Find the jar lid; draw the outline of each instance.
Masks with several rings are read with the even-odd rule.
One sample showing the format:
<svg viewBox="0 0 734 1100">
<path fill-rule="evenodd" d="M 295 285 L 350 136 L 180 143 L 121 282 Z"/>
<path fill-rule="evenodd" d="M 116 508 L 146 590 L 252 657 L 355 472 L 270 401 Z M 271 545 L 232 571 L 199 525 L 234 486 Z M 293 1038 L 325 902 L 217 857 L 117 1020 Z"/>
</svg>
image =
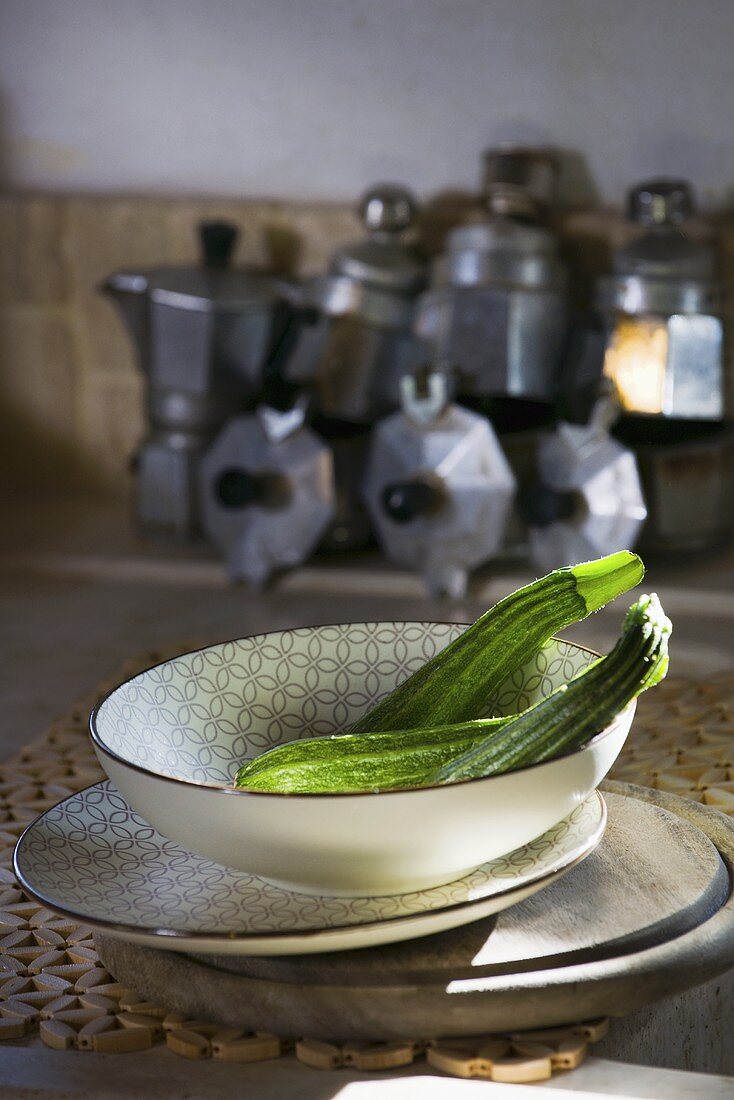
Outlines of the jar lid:
<svg viewBox="0 0 734 1100">
<path fill-rule="evenodd" d="M 201 254 L 200 264 L 162 266 L 144 270 L 131 278 L 141 280 L 141 289 L 147 292 L 152 301 L 176 308 L 206 312 L 243 312 L 268 306 L 280 297 L 275 279 L 266 275 L 230 266 L 231 258 L 239 233 L 236 227 L 230 223 L 207 221 L 198 225 Z"/>
<path fill-rule="evenodd" d="M 344 247 L 334 255 L 331 267 L 332 274 L 343 276 L 401 294 L 415 294 L 424 286 L 426 279 L 425 265 L 398 239 L 399 234 L 412 225 L 417 209 L 416 200 L 406 188 L 392 184 L 380 184 L 370 189 L 359 202 L 357 212 L 369 234 L 366 239 Z"/>
</svg>

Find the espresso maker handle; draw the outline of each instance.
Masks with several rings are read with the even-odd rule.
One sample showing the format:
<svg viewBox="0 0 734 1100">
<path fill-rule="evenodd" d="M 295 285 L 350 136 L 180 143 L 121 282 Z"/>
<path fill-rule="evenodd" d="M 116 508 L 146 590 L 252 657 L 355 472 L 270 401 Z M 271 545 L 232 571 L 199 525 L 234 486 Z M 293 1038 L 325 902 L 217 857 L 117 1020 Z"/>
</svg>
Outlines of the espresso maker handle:
<svg viewBox="0 0 734 1100">
<path fill-rule="evenodd" d="M 319 318 L 318 311 L 311 307 L 280 302 L 274 311 L 271 341 L 262 370 L 261 390 L 263 403 L 282 412 L 291 408 L 301 387 L 287 378 L 285 372 L 289 360 L 295 349 L 304 327 L 315 324 Z"/>
<path fill-rule="evenodd" d="M 229 267 L 236 242 L 239 235 L 238 229 L 232 223 L 221 221 L 201 221 L 198 228 L 202 257 L 205 268 L 213 270 L 222 270 Z"/>
</svg>

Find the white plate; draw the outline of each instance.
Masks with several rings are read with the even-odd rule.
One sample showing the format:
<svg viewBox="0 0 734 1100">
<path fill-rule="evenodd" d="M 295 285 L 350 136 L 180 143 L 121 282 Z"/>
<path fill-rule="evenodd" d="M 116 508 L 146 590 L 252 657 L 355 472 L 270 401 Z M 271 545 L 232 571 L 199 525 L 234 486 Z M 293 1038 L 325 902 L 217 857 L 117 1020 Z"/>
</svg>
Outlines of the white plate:
<svg viewBox="0 0 734 1100">
<path fill-rule="evenodd" d="M 162 836 L 130 807 L 110 781 L 91 786 L 42 814 L 21 836 L 14 855 L 15 871 L 23 889 L 48 907 L 125 940 L 170 950 L 233 955 L 275 955 L 326 952 L 396 942 L 450 929 L 500 911 L 543 888 L 592 852 L 601 839 L 606 822 L 606 805 L 597 791 L 568 816 L 534 841 L 450 884 L 424 891 L 384 897 L 342 898 L 299 894 L 201 858 Z"/>
</svg>

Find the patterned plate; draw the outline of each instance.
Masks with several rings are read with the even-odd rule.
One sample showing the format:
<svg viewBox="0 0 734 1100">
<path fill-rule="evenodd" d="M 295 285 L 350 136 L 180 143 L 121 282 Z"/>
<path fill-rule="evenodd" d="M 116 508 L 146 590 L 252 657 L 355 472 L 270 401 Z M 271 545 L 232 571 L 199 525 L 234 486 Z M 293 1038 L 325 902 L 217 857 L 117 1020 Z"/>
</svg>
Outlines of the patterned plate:
<svg viewBox="0 0 734 1100">
<path fill-rule="evenodd" d="M 200 953 L 266 955 L 325 952 L 399 941 L 453 928 L 504 909 L 543 888 L 590 853 L 599 844 L 606 822 L 606 805 L 597 791 L 569 815 L 538 839 L 448 885 L 425 891 L 385 897 L 335 898 L 292 893 L 257 878 L 201 858 L 161 836 L 129 806 L 109 780 L 86 789 L 50 809 L 28 827 L 19 840 L 14 857 L 16 874 L 23 889 L 50 908 L 124 939 L 151 946 Z"/>
</svg>

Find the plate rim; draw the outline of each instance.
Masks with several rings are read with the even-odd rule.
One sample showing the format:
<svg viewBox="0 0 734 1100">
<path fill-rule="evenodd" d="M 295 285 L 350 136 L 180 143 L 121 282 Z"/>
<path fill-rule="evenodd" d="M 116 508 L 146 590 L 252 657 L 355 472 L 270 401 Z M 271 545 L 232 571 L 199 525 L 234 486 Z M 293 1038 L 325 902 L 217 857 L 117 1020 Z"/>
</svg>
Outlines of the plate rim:
<svg viewBox="0 0 734 1100">
<path fill-rule="evenodd" d="M 603 838 L 608 821 L 608 808 L 602 792 L 595 788 L 588 797 L 596 796 L 601 811 L 599 825 L 582 846 L 576 849 L 560 864 L 544 874 L 486 897 L 470 899 L 422 912 L 405 914 L 353 925 L 340 925 L 317 929 L 277 929 L 266 933 L 258 932 L 185 931 L 163 927 L 143 928 L 137 925 L 91 917 L 52 902 L 28 883 L 19 865 L 19 857 L 24 840 L 46 815 L 69 800 L 112 781 L 105 779 L 85 787 L 67 796 L 45 810 L 24 828 L 15 845 L 12 859 L 13 871 L 22 890 L 45 907 L 87 926 L 123 935 L 148 936 L 169 941 L 217 941 L 223 944 L 242 943 L 263 943 L 297 938 L 307 940 L 337 936 L 388 926 L 399 928 L 402 924 L 443 914 L 467 910 L 496 898 L 505 898 L 526 889 L 531 885 L 548 882 L 560 873 L 568 870 L 594 851 Z"/>
</svg>

